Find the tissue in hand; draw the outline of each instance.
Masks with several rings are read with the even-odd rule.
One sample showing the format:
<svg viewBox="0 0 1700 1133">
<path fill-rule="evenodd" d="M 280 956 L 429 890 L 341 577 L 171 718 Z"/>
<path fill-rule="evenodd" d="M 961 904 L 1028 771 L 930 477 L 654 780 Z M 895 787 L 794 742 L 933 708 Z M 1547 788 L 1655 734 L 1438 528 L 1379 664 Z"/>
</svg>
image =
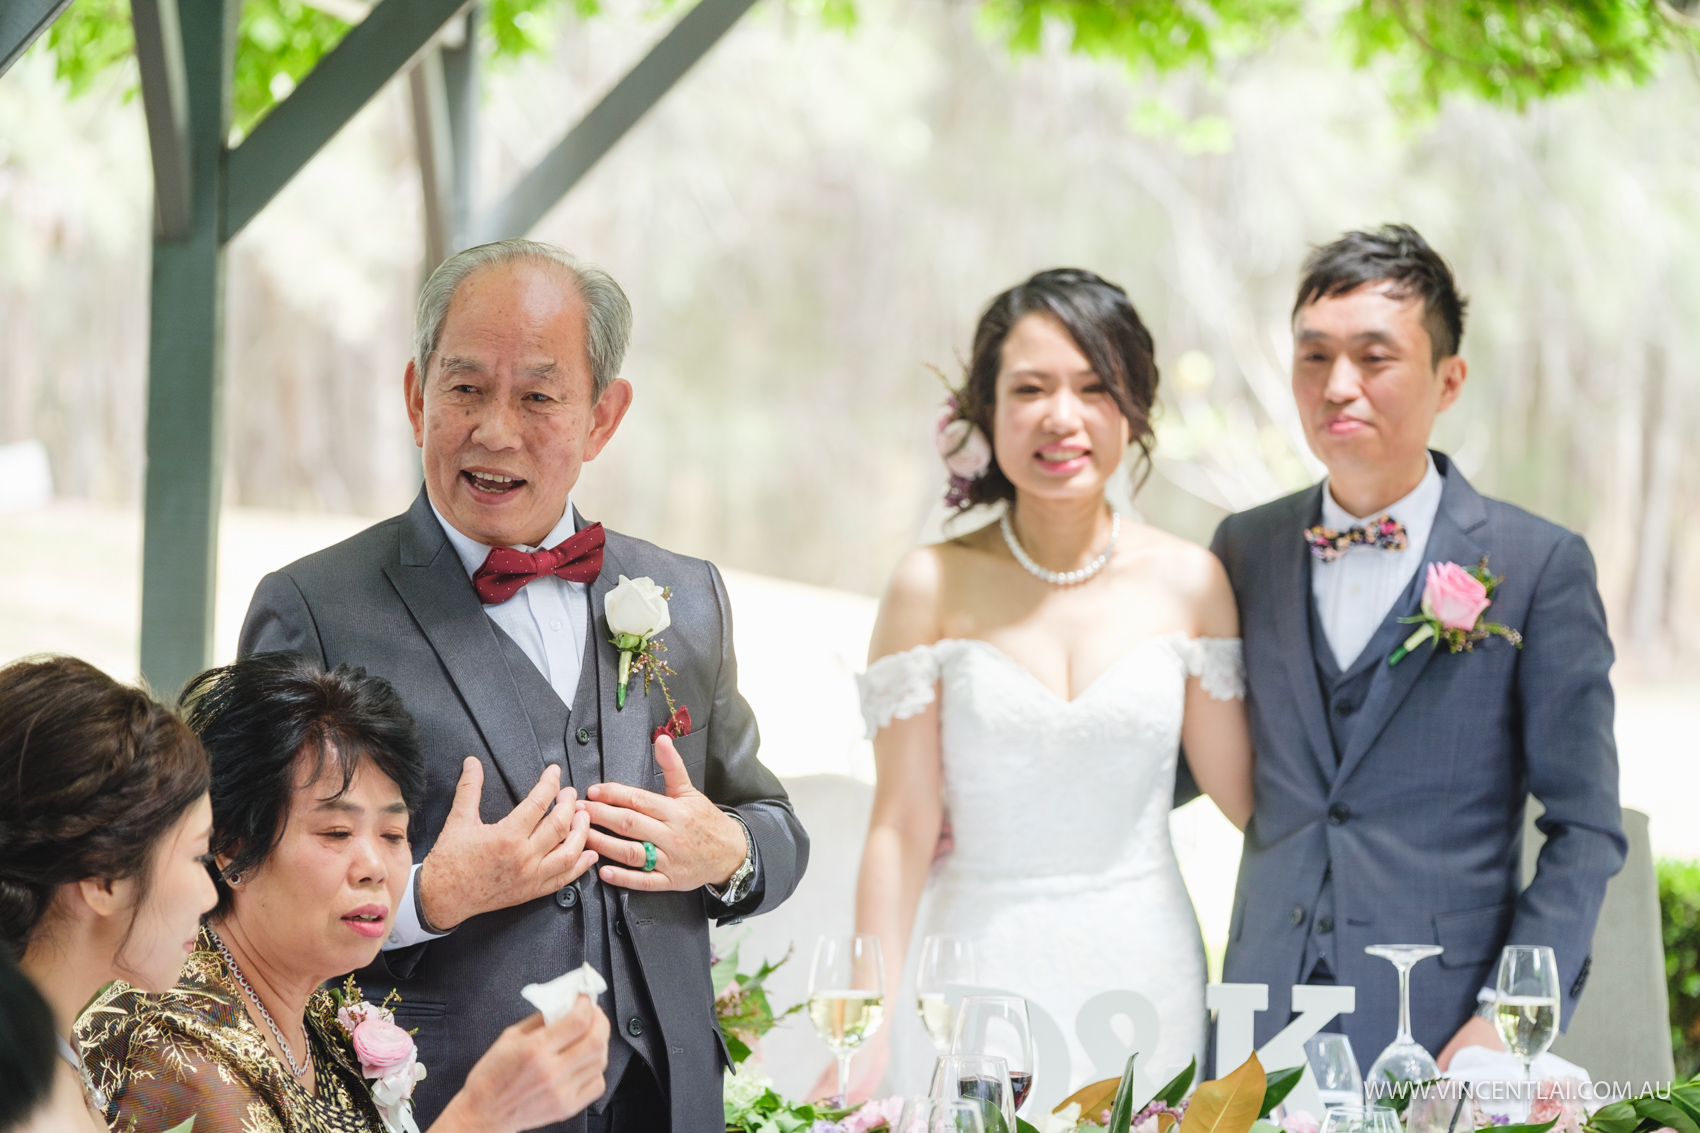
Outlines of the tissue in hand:
<svg viewBox="0 0 1700 1133">
<path fill-rule="evenodd" d="M 580 995 L 586 995 L 594 1001 L 607 987 L 605 980 L 590 964 L 586 963 L 544 984 L 529 984 L 521 989 L 521 995 L 539 1010 L 546 1024 L 552 1024 L 571 1010 Z"/>
</svg>

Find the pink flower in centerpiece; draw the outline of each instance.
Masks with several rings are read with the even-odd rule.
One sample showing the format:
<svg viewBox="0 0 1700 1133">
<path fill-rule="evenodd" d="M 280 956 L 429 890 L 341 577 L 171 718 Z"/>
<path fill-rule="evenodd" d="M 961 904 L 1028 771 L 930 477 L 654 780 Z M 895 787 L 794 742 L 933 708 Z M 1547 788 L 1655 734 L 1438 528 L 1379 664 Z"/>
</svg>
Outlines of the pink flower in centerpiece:
<svg viewBox="0 0 1700 1133">
<path fill-rule="evenodd" d="M 1527 1121 L 1531 1125 L 1557 1120 L 1551 1133 L 1580 1133 L 1589 1115 L 1581 1097 L 1581 1084 L 1573 1079 L 1548 1079 L 1539 1084 Z"/>
<path fill-rule="evenodd" d="M 1286 1133 L 1318 1133 L 1319 1126 L 1315 1117 L 1307 1111 L 1299 1110 L 1285 1116 L 1280 1123 L 1280 1128 Z"/>
<path fill-rule="evenodd" d="M 1424 612 L 1439 621 L 1444 628 L 1468 632 L 1475 628 L 1477 619 L 1490 603 L 1485 585 L 1458 564 L 1450 563 L 1429 563 L 1422 603 Z"/>
<path fill-rule="evenodd" d="M 353 1047 L 367 1078 L 382 1078 L 405 1065 L 414 1057 L 415 1045 L 412 1036 L 393 1022 L 388 1012 L 374 1012 L 368 1011 L 352 1032 Z"/>
<path fill-rule="evenodd" d="M 869 1101 L 842 1122 L 845 1133 L 867 1133 L 867 1131 L 895 1125 L 900 1117 L 904 1099 L 900 1095 L 889 1098 Z"/>
</svg>

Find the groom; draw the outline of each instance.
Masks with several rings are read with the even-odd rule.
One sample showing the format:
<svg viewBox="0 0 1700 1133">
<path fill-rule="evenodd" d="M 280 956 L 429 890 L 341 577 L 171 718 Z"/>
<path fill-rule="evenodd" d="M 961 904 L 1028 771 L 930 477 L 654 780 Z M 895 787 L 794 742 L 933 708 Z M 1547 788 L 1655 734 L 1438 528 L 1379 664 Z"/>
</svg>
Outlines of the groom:
<svg viewBox="0 0 1700 1133">
<path fill-rule="evenodd" d="M 400 690 L 419 727 L 429 776 L 425 806 L 411 818 L 415 864 L 384 954 L 361 980 L 369 997 L 399 991 L 398 1022 L 418 1029 L 419 1059 L 430 1073 L 415 1095 L 420 1126 L 428 1126 L 502 1029 L 531 1012 L 519 991 L 589 961 L 610 985 L 598 1002 L 612 1017 L 606 1094 L 561 1131 L 691 1131 L 723 1128 L 722 1069 L 727 1063 L 713 1008 L 707 924 L 767 911 L 789 897 L 805 868 L 809 844 L 777 779 L 758 761 L 756 721 L 738 689 L 727 592 L 716 568 L 583 521 L 569 498 L 582 466 L 609 442 L 634 396 L 618 374 L 630 333 L 630 307 L 613 278 L 548 245 L 513 239 L 464 251 L 440 265 L 423 286 L 406 383 L 407 408 L 423 461 L 425 487 L 408 512 L 265 577 L 256 591 L 240 639 L 241 654 L 284 648 L 385 676 Z M 618 632 L 655 632 L 666 688 L 633 672 L 623 699 L 615 688 L 624 671 L 604 609 L 618 583 L 625 606 Z M 622 576 L 654 580 L 648 596 L 625 584 Z"/>
<path fill-rule="evenodd" d="M 1256 1018 L 1259 1045 L 1288 1022 L 1293 983 L 1337 983 L 1357 988 L 1356 1011 L 1337 1020 L 1365 1069 L 1396 1035 L 1398 987 L 1393 967 L 1363 950 L 1373 944 L 1430 944 L 1446 949 L 1412 975 L 1412 1030 L 1443 1068 L 1464 1045 L 1501 1046 L 1477 999 L 1493 988 L 1500 949 L 1509 942 L 1553 947 L 1566 1024 L 1587 980 L 1592 937 L 1607 881 L 1624 863 L 1609 671 L 1613 657 L 1590 553 L 1582 538 L 1508 504 L 1479 495 L 1449 458 L 1427 448 L 1435 417 L 1456 402 L 1467 375 L 1459 350 L 1465 306 L 1446 263 L 1414 230 L 1397 224 L 1373 233 L 1353 232 L 1312 252 L 1295 303 L 1292 385 L 1309 444 L 1329 472 L 1324 483 L 1224 520 L 1213 542 L 1239 600 L 1256 753 L 1255 811 L 1246 835 L 1225 960 L 1225 982 L 1268 984 L 1269 1009 Z M 1389 659 L 1417 627 L 1399 619 L 1419 613 L 1429 563 L 1473 567 L 1484 561 L 1500 582 L 1482 618 L 1517 630 L 1523 647 L 1495 635 L 1460 653 L 1425 642 L 1393 665 Z M 1546 809 L 1538 824 L 1546 835 L 1533 882 L 1519 892 L 1524 801 L 1531 793 Z"/>
</svg>

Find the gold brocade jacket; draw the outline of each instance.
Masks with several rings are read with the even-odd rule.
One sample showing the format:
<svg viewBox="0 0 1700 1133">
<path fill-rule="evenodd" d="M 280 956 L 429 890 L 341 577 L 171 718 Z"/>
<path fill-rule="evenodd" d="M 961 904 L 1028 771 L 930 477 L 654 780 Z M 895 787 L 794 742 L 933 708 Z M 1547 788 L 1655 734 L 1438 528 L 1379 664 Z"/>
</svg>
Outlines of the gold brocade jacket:
<svg viewBox="0 0 1700 1133">
<path fill-rule="evenodd" d="M 328 991 L 316 991 L 309 1000 L 305 1022 L 315 1068 L 316 1093 L 309 1093 L 270 1051 L 243 1004 L 243 994 L 205 931 L 174 989 L 154 996 L 117 981 L 89 1004 L 74 1030 L 87 1071 L 106 1102 L 105 1119 L 115 1133 L 163 1133 L 194 1116 L 194 1133 L 381 1133 L 383 1126 L 354 1057 L 350 1040 L 336 1019 L 336 1005 Z"/>
</svg>

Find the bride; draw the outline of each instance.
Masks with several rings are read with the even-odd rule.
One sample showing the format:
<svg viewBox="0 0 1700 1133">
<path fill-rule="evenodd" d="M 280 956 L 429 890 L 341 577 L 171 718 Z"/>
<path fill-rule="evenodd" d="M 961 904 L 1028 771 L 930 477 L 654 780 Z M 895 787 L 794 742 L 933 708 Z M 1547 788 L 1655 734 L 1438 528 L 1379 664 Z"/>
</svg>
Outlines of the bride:
<svg viewBox="0 0 1700 1133">
<path fill-rule="evenodd" d="M 1226 575 L 1211 552 L 1112 511 L 1104 488 L 1132 445 L 1148 459 L 1157 375 L 1151 338 L 1122 289 L 1082 269 L 1041 272 L 993 299 L 978 323 L 966 379 L 940 426 L 941 448 L 953 473 L 950 505 L 1007 504 L 1000 521 L 944 543 L 912 550 L 899 564 L 882 600 L 860 693 L 876 756 L 877 789 L 856 892 L 856 931 L 878 934 L 890 974 L 913 988 L 909 943 L 927 934 L 952 934 L 974 942 L 978 985 L 1008 989 L 1048 1012 L 1068 1037 L 1072 1066 L 1067 1090 L 1041 1067 L 1045 1095 L 1058 1097 L 1094 1078 L 1074 1028 L 1083 1002 L 1109 988 L 1138 991 L 1157 1007 L 1161 1039 L 1139 1059 L 1161 1081 L 1204 1050 L 1206 966 L 1197 922 L 1171 846 L 1168 819 L 1181 743 L 1196 781 L 1242 830 L 1252 812 L 1252 750 L 1245 718 L 1237 610 Z M 893 1085 L 910 1085 L 931 1066 L 932 1052 L 903 1010 L 860 1059 L 852 1096 L 873 1091 L 890 1064 Z"/>
</svg>

